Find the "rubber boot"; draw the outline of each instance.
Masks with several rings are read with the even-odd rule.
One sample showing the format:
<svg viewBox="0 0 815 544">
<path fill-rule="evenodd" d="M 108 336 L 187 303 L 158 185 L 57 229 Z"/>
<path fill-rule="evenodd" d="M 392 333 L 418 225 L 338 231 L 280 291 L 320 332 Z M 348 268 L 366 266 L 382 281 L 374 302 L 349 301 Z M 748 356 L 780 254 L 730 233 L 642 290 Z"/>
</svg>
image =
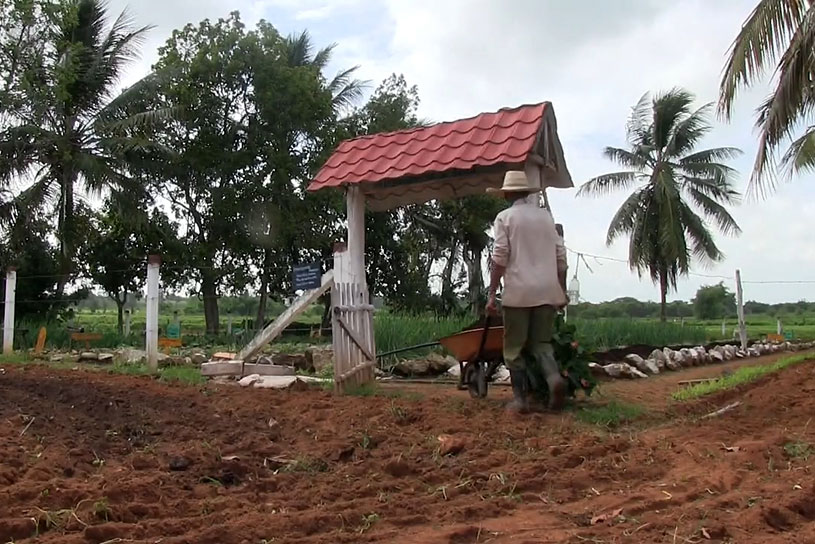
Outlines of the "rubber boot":
<svg viewBox="0 0 815 544">
<path fill-rule="evenodd" d="M 516 414 L 524 414 L 528 412 L 529 408 L 527 396 L 526 375 L 525 371 L 514 370 L 510 370 L 510 374 L 513 394 L 513 399 L 507 406 L 507 411 Z"/>
<path fill-rule="evenodd" d="M 541 359 L 541 363 L 544 375 L 546 379 L 549 391 L 549 409 L 554 410 L 558 410 L 562 409 L 565 403 L 567 391 L 567 384 L 560 372 L 559 366 L 555 358 L 550 344 L 545 351 L 545 355 Z"/>
</svg>

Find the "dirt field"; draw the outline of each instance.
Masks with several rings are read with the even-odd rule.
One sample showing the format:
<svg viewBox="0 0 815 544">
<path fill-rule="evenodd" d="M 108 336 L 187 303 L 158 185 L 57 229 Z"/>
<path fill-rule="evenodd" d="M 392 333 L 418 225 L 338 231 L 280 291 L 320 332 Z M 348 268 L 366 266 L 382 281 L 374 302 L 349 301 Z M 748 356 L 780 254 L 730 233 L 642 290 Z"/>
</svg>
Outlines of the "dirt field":
<svg viewBox="0 0 815 544">
<path fill-rule="evenodd" d="M 452 389 L 438 387 L 384 388 L 381 396 L 336 398 L 321 391 L 244 390 L 227 386 L 188 387 L 132 377 L 8 365 L 0 380 L 0 542 L 218 544 L 374 542 L 441 543 L 696 543 L 700 542 L 775 543 L 815 543 L 815 454 L 810 445 L 815 443 L 815 363 L 803 363 L 742 389 L 677 408 L 667 400 L 679 380 L 721 374 L 724 364 L 639 381 L 608 384 L 591 403 L 603 403 L 614 397 L 648 406 L 651 414 L 634 426 L 612 431 L 577 422 L 572 414 L 538 414 L 520 420 L 504 415 L 501 403 L 508 392 L 493 390 L 486 402 L 477 402 Z M 738 399 L 743 405 L 721 417 L 701 421 L 698 416 Z M 444 457 L 439 451 L 439 435 L 452 435 L 461 451 Z"/>
</svg>

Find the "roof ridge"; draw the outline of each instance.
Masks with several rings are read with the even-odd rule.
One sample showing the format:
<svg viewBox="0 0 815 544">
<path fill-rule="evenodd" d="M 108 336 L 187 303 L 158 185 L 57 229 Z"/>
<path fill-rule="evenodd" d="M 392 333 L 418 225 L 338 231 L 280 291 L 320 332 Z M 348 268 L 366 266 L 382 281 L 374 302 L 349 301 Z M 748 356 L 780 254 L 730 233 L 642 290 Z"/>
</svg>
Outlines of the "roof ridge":
<svg viewBox="0 0 815 544">
<path fill-rule="evenodd" d="M 506 107 L 491 111 L 484 111 L 468 117 L 447 121 L 443 121 L 422 126 L 403 129 L 399 130 L 363 135 L 347 139 L 341 143 L 346 143 L 389 136 L 399 134 L 408 134 L 450 124 L 456 124 L 472 120 L 485 115 L 492 115 L 499 114 L 503 112 L 517 111 L 522 109 L 545 106 L 551 102 L 543 100 L 542 102 L 525 104 L 513 107 Z"/>
</svg>

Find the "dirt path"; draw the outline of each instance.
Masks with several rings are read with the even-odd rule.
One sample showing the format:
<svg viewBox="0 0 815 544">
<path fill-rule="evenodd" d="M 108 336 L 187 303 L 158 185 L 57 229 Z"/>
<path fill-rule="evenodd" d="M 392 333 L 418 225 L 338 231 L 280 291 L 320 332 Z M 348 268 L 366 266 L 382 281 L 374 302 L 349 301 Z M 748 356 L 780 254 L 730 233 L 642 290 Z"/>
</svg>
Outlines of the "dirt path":
<svg viewBox="0 0 815 544">
<path fill-rule="evenodd" d="M 809 424 L 815 407 L 815 363 L 803 363 L 742 390 L 724 393 L 680 417 L 646 428 L 630 428 L 614 433 L 577 423 L 570 414 L 535 415 L 519 420 L 504 415 L 499 393 L 480 403 L 438 386 L 385 396 L 336 398 L 321 391 L 265 391 L 211 386 L 196 388 L 166 385 L 147 379 L 79 371 L 58 371 L 41 367 L 5 367 L 0 386 L 0 542 L 218 544 L 374 542 L 443 543 L 507 542 L 815 543 L 815 488 L 811 472 L 815 457 L 815 425 Z M 723 365 L 633 382 L 608 384 L 602 391 L 659 407 L 647 384 L 656 383 L 663 392 L 673 390 L 669 382 L 723 371 Z M 738 396 L 743 405 L 722 417 L 701 422 L 693 415 Z M 438 435 L 451 434 L 464 448 L 456 455 L 440 456 Z"/>
</svg>

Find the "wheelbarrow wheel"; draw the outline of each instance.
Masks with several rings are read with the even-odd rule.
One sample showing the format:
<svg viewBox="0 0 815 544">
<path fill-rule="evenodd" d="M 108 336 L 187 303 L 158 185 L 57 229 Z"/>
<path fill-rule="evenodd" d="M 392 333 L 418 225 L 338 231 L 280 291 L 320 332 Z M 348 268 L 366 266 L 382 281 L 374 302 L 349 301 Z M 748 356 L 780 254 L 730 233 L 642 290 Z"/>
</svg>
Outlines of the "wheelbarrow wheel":
<svg viewBox="0 0 815 544">
<path fill-rule="evenodd" d="M 486 375 L 485 363 L 479 362 L 469 362 L 464 369 L 464 382 L 472 398 L 483 398 L 487 397 L 488 387 Z"/>
</svg>

